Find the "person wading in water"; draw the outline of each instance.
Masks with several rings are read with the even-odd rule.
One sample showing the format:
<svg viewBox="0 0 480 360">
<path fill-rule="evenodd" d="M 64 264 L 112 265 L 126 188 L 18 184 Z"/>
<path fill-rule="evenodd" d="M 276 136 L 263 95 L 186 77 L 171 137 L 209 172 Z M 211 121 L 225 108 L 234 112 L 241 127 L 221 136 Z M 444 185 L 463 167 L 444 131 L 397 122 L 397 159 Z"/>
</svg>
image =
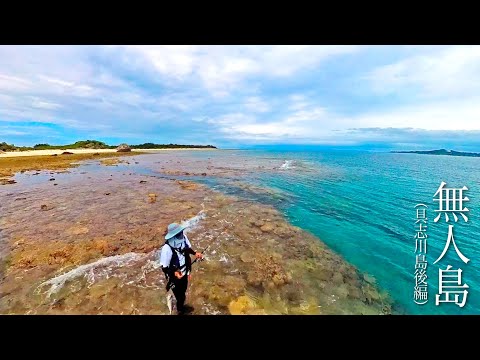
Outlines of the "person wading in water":
<svg viewBox="0 0 480 360">
<path fill-rule="evenodd" d="M 175 223 L 173 223 L 167 226 L 167 234 L 164 236 L 166 241 L 161 250 L 160 257 L 160 264 L 167 280 L 166 291 L 168 292 L 171 288 L 177 301 L 177 310 L 180 315 L 193 311 L 193 307 L 185 305 L 186 292 L 192 263 L 190 255 L 195 255 L 196 258 L 203 259 L 203 254 L 192 249 L 191 244 L 184 232 L 185 226 Z"/>
</svg>

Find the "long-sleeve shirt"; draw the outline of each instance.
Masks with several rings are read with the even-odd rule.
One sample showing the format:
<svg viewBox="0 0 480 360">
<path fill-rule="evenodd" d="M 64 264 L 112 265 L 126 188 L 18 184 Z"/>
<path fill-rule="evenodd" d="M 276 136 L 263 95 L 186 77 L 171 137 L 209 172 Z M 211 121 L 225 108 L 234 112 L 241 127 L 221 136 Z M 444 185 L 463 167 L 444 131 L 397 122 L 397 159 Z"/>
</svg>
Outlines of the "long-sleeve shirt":
<svg viewBox="0 0 480 360">
<path fill-rule="evenodd" d="M 167 243 L 161 248 L 160 259 L 160 265 L 164 268 L 169 268 L 171 260 L 173 255 L 171 247 Z M 182 275 L 186 275 L 186 271 L 185 262 L 186 260 L 184 255 L 178 251 L 176 251 L 179 260 L 179 264 L 181 268 Z M 178 248 L 182 250 L 186 247 L 191 248 L 191 244 L 188 239 L 184 233 L 184 240 Z M 190 252 L 194 253 L 193 251 Z"/>
</svg>

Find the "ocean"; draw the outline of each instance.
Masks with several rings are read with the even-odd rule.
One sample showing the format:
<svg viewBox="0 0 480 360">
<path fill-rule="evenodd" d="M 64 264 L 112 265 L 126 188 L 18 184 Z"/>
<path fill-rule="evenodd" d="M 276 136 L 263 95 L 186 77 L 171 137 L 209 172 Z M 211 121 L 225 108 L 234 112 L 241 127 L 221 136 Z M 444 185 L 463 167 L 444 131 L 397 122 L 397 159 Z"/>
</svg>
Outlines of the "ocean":
<svg viewBox="0 0 480 360">
<path fill-rule="evenodd" d="M 312 233 L 361 271 L 374 277 L 379 287 L 388 293 L 395 303 L 396 312 L 402 314 L 480 314 L 480 251 L 477 243 L 480 233 L 480 223 L 478 219 L 480 212 L 480 158 L 345 151 L 317 151 L 233 150 L 214 152 L 198 152 L 188 155 L 200 158 L 208 156 L 217 162 L 221 160 L 232 165 L 256 162 L 278 162 L 280 171 L 252 173 L 241 180 L 255 187 L 268 188 L 271 192 L 248 191 L 232 184 L 230 180 L 210 178 L 197 180 L 225 193 L 254 199 L 274 206 L 283 212 L 291 223 Z M 418 306 L 413 299 L 415 280 L 415 232 L 416 211 L 414 206 L 419 203 L 427 204 L 427 267 L 428 303 Z M 470 199 L 465 204 L 469 210 L 467 223 L 459 214 L 457 222 L 446 223 L 443 215 L 437 223 L 433 222 L 438 203 L 433 201 L 434 195 L 443 180 L 450 187 L 469 187 L 465 194 Z M 469 285 L 466 303 L 462 308 L 454 303 L 441 303 L 435 306 L 435 297 L 439 288 L 439 269 L 445 270 L 448 265 L 462 270 L 462 284 Z M 459 249 L 470 261 L 466 264 L 461 261 L 451 244 L 446 255 L 434 265 L 446 245 L 449 224 L 453 224 L 455 242 Z"/>
</svg>

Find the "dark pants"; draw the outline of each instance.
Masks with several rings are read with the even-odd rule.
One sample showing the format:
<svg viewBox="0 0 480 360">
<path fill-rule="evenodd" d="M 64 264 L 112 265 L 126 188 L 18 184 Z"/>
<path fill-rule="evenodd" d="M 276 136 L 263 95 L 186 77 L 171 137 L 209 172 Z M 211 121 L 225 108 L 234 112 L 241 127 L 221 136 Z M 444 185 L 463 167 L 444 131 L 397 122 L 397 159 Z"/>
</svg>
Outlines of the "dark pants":
<svg viewBox="0 0 480 360">
<path fill-rule="evenodd" d="M 175 296 L 177 303 L 177 309 L 180 313 L 184 311 L 184 307 L 186 295 L 186 292 L 188 284 L 188 277 L 189 276 L 185 275 L 180 279 L 175 279 L 174 282 L 174 287 L 172 290 Z"/>
</svg>

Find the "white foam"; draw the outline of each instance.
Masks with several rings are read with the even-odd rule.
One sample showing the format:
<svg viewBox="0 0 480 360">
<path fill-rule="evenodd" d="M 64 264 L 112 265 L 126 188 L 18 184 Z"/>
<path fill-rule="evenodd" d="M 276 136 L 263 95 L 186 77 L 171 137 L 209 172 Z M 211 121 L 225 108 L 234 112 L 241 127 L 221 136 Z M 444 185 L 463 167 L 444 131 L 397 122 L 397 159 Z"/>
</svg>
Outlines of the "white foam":
<svg viewBox="0 0 480 360">
<path fill-rule="evenodd" d="M 182 225 L 186 227 L 187 229 L 185 230 L 186 234 L 188 230 L 191 230 L 197 226 L 201 220 L 205 219 L 206 215 L 204 210 L 201 210 L 197 215 L 187 220 L 182 222 Z"/>
<path fill-rule="evenodd" d="M 92 263 L 79 266 L 66 273 L 55 277 L 40 284 L 39 288 L 46 286 L 50 286 L 50 287 L 46 294 L 49 297 L 60 290 L 65 284 L 67 282 L 82 276 L 86 278 L 89 285 L 93 284 L 95 281 L 95 274 L 94 270 L 98 268 L 108 268 L 109 271 L 114 267 L 128 266 L 132 263 L 145 258 L 148 254 L 130 253 L 102 258 Z"/>
<path fill-rule="evenodd" d="M 146 274 L 156 270 L 160 267 L 158 249 L 148 253 L 136 253 L 132 252 L 121 255 L 106 257 L 100 259 L 92 263 L 81 265 L 63 274 L 50 279 L 40 284 L 37 289 L 37 292 L 45 286 L 51 286 L 46 292 L 46 296 L 49 297 L 53 294 L 58 292 L 67 282 L 74 280 L 83 276 L 86 280 L 89 287 L 99 280 L 113 276 L 122 278 L 127 285 L 145 283 L 146 278 Z M 125 266 L 129 266 L 134 264 L 141 260 L 146 260 L 145 264 L 141 268 L 139 277 L 127 282 L 127 278 L 126 274 L 116 274 L 114 270 Z M 194 228 L 198 225 L 200 221 L 206 217 L 205 211 L 201 210 L 198 214 L 182 223 L 190 229 Z M 149 287 L 157 287 L 155 286 L 146 286 Z"/>
<path fill-rule="evenodd" d="M 293 167 L 293 160 L 285 160 L 283 164 L 280 167 L 280 169 L 287 170 L 285 169 L 289 169 Z"/>
</svg>

